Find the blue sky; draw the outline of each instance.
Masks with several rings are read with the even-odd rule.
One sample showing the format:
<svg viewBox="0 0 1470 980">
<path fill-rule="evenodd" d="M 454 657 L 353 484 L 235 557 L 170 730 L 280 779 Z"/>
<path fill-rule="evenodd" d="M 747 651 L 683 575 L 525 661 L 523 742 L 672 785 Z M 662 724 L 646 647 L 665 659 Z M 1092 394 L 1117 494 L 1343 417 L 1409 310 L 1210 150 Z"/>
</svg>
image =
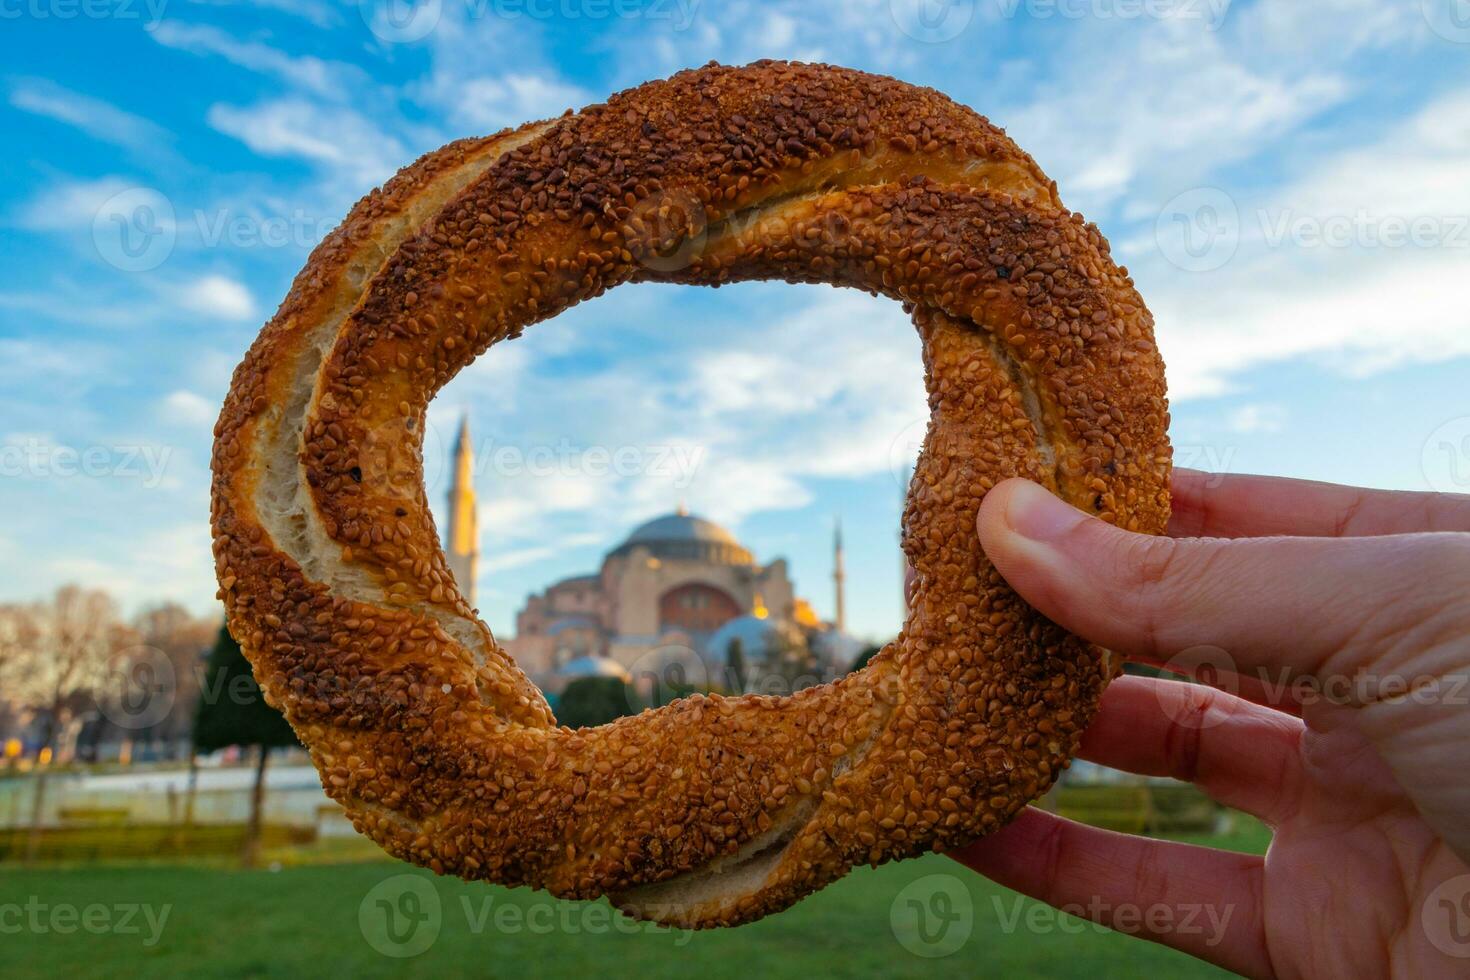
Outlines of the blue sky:
<svg viewBox="0 0 1470 980">
<path fill-rule="evenodd" d="M 408 161 L 452 138 L 556 114 L 682 67 L 774 57 L 836 62 L 934 86 L 1002 124 L 1059 183 L 1063 199 L 1103 228 L 1154 312 L 1170 375 L 1178 460 L 1206 468 L 1277 473 L 1387 487 L 1470 491 L 1470 7 L 1461 0 L 865 0 L 719 3 L 710 0 L 367 0 L 361 5 L 323 0 L 0 0 L 0 514 L 0 601 L 35 597 L 68 580 L 111 589 L 128 607 L 165 597 L 212 609 L 207 513 L 209 433 L 231 371 L 314 244 L 362 194 Z M 832 289 L 761 284 L 721 290 L 627 286 L 495 349 L 445 390 L 431 411 L 430 496 L 443 500 L 440 455 L 462 410 L 470 412 L 481 453 L 482 612 L 504 631 L 525 592 L 594 564 L 632 525 L 681 502 L 731 527 L 764 559 L 787 556 L 800 590 L 830 614 L 830 524 L 845 523 L 852 627 L 875 637 L 895 630 L 901 615 L 896 537 L 901 475 L 925 415 L 917 343 L 895 304 Z"/>
</svg>

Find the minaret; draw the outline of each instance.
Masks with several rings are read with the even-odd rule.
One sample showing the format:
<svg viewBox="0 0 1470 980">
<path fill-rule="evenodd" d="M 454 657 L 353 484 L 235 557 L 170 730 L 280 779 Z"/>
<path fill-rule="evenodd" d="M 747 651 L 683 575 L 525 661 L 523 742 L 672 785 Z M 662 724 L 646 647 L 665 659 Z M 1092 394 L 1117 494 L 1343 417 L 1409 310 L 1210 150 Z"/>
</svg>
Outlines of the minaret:
<svg viewBox="0 0 1470 980">
<path fill-rule="evenodd" d="M 463 597 L 471 606 L 475 606 L 476 572 L 479 550 L 476 498 L 473 481 L 474 475 L 474 460 L 467 413 L 462 418 L 454 448 L 454 468 L 448 495 L 448 522 L 445 547 L 449 568 Z"/>
<path fill-rule="evenodd" d="M 845 597 L 844 590 L 845 580 L 844 557 L 840 518 L 835 522 L 834 539 L 833 579 L 835 590 L 835 628 L 840 633 L 846 634 L 845 605 Z"/>
</svg>

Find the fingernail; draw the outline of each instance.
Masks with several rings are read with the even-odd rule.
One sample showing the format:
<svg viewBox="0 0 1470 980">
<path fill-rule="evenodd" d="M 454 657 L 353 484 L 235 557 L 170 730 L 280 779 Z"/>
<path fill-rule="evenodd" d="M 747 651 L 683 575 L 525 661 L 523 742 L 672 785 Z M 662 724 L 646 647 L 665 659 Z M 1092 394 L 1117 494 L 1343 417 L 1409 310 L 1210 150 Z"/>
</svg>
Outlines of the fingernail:
<svg viewBox="0 0 1470 980">
<path fill-rule="evenodd" d="M 1030 540 L 1041 542 L 1053 541 L 1088 519 L 1086 515 L 1062 501 L 1036 483 L 1025 483 L 1017 486 L 1009 495 L 1005 512 L 1006 523 L 1014 532 Z"/>
</svg>

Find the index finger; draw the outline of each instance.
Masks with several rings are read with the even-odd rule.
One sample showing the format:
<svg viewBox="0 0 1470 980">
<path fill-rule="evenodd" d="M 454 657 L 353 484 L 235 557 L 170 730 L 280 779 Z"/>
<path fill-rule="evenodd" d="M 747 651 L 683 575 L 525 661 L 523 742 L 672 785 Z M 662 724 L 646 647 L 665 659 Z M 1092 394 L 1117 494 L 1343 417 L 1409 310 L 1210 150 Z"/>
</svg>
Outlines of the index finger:
<svg viewBox="0 0 1470 980">
<path fill-rule="evenodd" d="M 1178 949 L 1245 976 L 1273 975 L 1264 939 L 1263 911 L 1259 902 L 1264 863 L 1260 856 L 1226 852 L 1195 845 L 1147 839 L 1094 828 L 1028 806 L 1008 827 L 947 855 L 997 883 L 1071 914 Z M 1186 915 L 1192 927 L 1183 928 Z"/>
<path fill-rule="evenodd" d="M 1218 474 L 1175 468 L 1172 481 L 1173 512 L 1167 532 L 1174 537 L 1216 537 L 1227 538 L 1281 536 L 1314 537 L 1359 537 L 1432 531 L 1470 531 L 1470 496 L 1442 493 L 1376 490 L 1313 481 L 1265 476 Z"/>
</svg>

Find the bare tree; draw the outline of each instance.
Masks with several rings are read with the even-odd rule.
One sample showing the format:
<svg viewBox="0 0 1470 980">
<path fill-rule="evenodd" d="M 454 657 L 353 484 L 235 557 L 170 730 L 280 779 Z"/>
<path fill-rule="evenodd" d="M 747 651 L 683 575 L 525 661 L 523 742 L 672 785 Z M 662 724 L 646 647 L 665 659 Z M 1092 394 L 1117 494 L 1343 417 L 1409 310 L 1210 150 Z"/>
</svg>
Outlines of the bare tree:
<svg viewBox="0 0 1470 980">
<path fill-rule="evenodd" d="M 8 607 L 5 618 L 13 624 L 5 631 L 16 638 L 5 648 L 5 689 L 8 698 L 35 712 L 41 721 L 40 735 L 42 747 L 53 748 L 80 723 L 106 673 L 109 657 L 133 641 L 132 630 L 119 620 L 115 604 L 105 592 L 64 585 L 48 602 Z"/>
<path fill-rule="evenodd" d="M 132 662 L 122 665 L 122 677 L 135 686 L 153 684 L 152 690 L 137 692 L 142 698 L 136 705 L 141 717 L 152 720 L 150 725 L 133 735 L 149 741 L 162 741 L 170 752 L 187 744 L 200 692 L 205 656 L 214 642 L 219 623 L 217 618 L 196 617 L 176 603 L 164 603 L 144 609 L 133 621 L 139 645 L 133 653 Z M 151 698 L 162 702 L 155 706 Z"/>
<path fill-rule="evenodd" d="M 29 662 L 40 642 L 40 619 L 32 605 L 0 605 L 0 719 L 4 724 L 0 728 L 0 736 L 9 736 L 25 719 L 28 707 L 21 697 L 22 680 Z"/>
</svg>

